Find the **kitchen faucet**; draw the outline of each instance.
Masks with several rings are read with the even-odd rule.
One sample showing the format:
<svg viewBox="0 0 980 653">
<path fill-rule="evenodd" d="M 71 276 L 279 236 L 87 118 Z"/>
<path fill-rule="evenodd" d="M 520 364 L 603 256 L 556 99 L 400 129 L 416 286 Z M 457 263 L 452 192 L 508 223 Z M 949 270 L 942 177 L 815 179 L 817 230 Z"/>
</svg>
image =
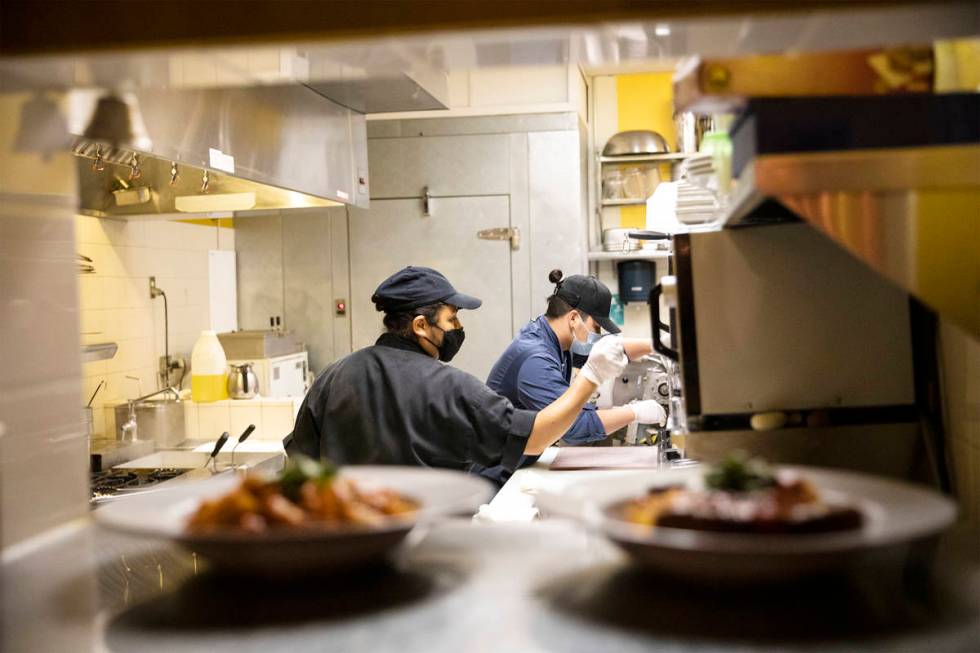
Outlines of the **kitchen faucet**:
<svg viewBox="0 0 980 653">
<path fill-rule="evenodd" d="M 180 399 L 180 392 L 174 387 L 170 386 L 139 397 L 129 401 L 136 403 L 164 393 L 171 393 L 178 402 Z"/>
<path fill-rule="evenodd" d="M 160 390 L 155 391 L 149 394 L 140 396 L 134 399 L 127 400 L 128 406 L 128 418 L 126 422 L 120 426 L 121 436 L 121 440 L 125 442 L 136 442 L 138 439 L 138 423 L 135 410 L 136 406 L 139 402 L 164 393 L 172 393 L 178 402 L 180 399 L 179 391 L 173 387 L 167 387 Z M 127 376 L 126 378 L 134 380 L 139 383 L 141 389 L 141 380 L 137 377 Z"/>
</svg>

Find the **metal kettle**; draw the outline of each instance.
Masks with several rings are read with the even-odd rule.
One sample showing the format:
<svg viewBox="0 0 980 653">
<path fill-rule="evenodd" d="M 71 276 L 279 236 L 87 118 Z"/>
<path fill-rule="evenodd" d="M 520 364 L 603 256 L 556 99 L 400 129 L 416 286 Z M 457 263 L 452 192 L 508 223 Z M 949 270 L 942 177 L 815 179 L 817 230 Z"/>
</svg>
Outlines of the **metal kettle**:
<svg viewBox="0 0 980 653">
<path fill-rule="evenodd" d="M 227 386 L 229 397 L 233 399 L 250 399 L 256 396 L 259 390 L 259 386 L 257 376 L 252 368 L 252 363 L 245 363 L 238 365 L 231 365 L 231 370 L 228 375 Z"/>
</svg>

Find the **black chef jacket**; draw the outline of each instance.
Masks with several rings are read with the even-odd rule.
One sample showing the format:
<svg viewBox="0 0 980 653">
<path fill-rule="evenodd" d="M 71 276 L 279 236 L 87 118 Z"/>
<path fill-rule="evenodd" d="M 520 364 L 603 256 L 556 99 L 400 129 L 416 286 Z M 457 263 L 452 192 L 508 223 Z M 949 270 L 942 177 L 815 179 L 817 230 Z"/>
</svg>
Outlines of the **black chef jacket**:
<svg viewBox="0 0 980 653">
<path fill-rule="evenodd" d="M 517 409 L 509 400 L 491 390 L 476 377 L 432 358 L 416 342 L 390 333 L 382 335 L 374 346 L 364 348 L 332 364 L 317 377 L 300 409 L 293 432 L 284 441 L 287 453 L 329 458 L 337 464 L 393 464 L 439 467 L 469 471 L 472 466 L 484 467 L 498 464 L 513 471 L 523 451 L 534 424 L 536 411 Z"/>
</svg>

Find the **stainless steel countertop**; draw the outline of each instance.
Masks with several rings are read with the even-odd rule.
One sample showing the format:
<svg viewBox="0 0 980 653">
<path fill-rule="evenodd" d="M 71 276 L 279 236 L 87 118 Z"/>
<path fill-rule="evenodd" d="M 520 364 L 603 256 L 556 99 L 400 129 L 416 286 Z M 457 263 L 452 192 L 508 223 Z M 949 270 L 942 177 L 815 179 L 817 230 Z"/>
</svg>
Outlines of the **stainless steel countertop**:
<svg viewBox="0 0 980 653">
<path fill-rule="evenodd" d="M 822 578 L 786 587 L 752 591 L 689 587 L 633 567 L 607 542 L 566 521 L 481 525 L 457 519 L 425 533 L 414 532 L 394 563 L 345 576 L 277 583 L 216 577 L 187 553 L 173 547 L 97 531 L 85 522 L 46 537 L 45 545 L 6 551 L 4 558 L 3 651 L 263 651 L 457 652 L 462 651 L 708 651 L 976 651 L 980 641 L 980 565 L 962 563 L 954 552 L 967 534 L 944 537 L 931 583 L 923 581 L 925 565 L 902 566 L 903 557 L 894 556 L 847 576 Z M 926 548 L 911 559 L 926 560 Z"/>
</svg>

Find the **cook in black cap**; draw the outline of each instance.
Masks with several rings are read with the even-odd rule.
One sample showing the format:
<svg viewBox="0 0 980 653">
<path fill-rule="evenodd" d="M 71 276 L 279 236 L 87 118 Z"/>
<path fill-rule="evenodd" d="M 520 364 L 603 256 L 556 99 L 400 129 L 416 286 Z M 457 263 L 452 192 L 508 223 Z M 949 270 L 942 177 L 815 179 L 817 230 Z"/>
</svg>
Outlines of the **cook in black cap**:
<svg viewBox="0 0 980 653">
<path fill-rule="evenodd" d="M 419 312 L 429 322 L 429 327 L 442 333 L 438 343 L 428 333 L 420 336 L 423 342 L 436 349 L 440 361 L 450 362 L 463 344 L 465 333 L 456 315 L 459 309 L 478 309 L 483 300 L 457 292 L 445 276 L 432 268 L 409 266 L 389 277 L 377 289 L 371 298 L 377 310 L 386 313 L 385 325 L 400 326 L 398 316 L 406 317 L 424 307 L 430 308 Z M 430 319 L 435 317 L 437 308 L 445 306 L 444 312 L 452 314 L 449 318 L 453 328 L 446 330 Z M 427 353 L 431 353 L 424 344 Z M 396 316 L 390 319 L 386 316 Z"/>
<path fill-rule="evenodd" d="M 574 275 L 563 279 L 562 270 L 553 270 L 549 275 L 549 281 L 555 284 L 555 290 L 552 297 L 562 300 L 568 307 L 568 313 L 573 309 L 581 316 L 585 315 L 609 333 L 616 334 L 620 333 L 620 329 L 609 317 L 611 305 L 611 293 L 607 287 L 592 276 Z M 556 303 L 549 298 L 549 306 Z M 588 331 L 595 332 L 594 326 Z"/>
<path fill-rule="evenodd" d="M 384 317 L 385 331 L 373 345 L 336 361 L 319 375 L 304 400 L 292 432 L 285 440 L 286 453 L 329 458 L 340 464 L 392 464 L 434 466 L 477 472 L 489 467 L 513 470 L 523 454 L 538 454 L 564 434 L 600 382 L 620 375 L 627 362 L 621 341 L 612 337 L 594 347 L 579 377 L 558 399 L 539 410 L 522 410 L 470 374 L 446 364 L 455 354 L 463 340 L 462 326 L 457 315 L 459 309 L 476 309 L 482 301 L 458 292 L 444 275 L 428 267 L 407 267 L 382 282 L 371 298 Z"/>
<path fill-rule="evenodd" d="M 458 292 L 444 275 L 431 268 L 419 266 L 409 266 L 397 272 L 381 283 L 372 296 L 372 301 L 376 306 L 377 310 L 389 313 L 409 310 L 429 304 L 444 303 L 463 309 L 478 309 L 482 304 L 482 300 Z"/>
<path fill-rule="evenodd" d="M 564 278 L 561 270 L 553 270 L 548 278 L 556 287 L 548 298 L 546 313 L 524 326 L 493 367 L 487 381 L 489 387 L 511 400 L 518 408 L 534 410 L 549 404 L 569 388 L 573 368 L 573 354 L 579 354 L 583 359 L 601 337 L 599 327 L 611 334 L 618 334 L 621 329 L 609 318 L 611 294 L 608 288 L 592 276 L 575 275 Z M 595 404 L 586 404 L 562 438 L 566 444 L 581 445 L 603 440 L 611 433 L 635 421 L 644 424 L 662 424 L 666 418 L 665 410 L 655 399 L 649 399 L 617 407 L 598 409 Z M 629 358 L 634 359 L 652 352 L 652 341 L 645 339 L 624 339 L 624 348 Z M 482 470 L 481 474 L 497 483 L 505 482 L 511 471 L 498 466 Z M 530 464 L 535 458 L 525 456 L 520 464 Z"/>
</svg>

